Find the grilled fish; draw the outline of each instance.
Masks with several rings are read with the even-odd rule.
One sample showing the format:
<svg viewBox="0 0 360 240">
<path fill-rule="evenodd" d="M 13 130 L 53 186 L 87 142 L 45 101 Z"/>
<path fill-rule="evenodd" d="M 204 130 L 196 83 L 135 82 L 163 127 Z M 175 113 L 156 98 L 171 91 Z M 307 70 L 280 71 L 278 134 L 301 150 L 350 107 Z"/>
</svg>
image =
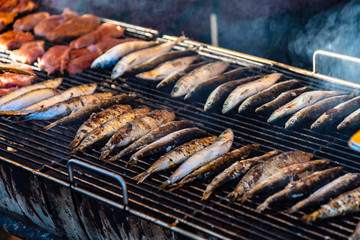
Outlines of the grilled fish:
<svg viewBox="0 0 360 240">
<path fill-rule="evenodd" d="M 78 147 L 73 150 L 73 152 L 81 151 L 99 141 L 106 138 L 111 136 L 115 133 L 122 127 L 129 122 L 130 122 L 135 119 L 139 118 L 148 113 L 151 110 L 148 108 L 137 108 L 111 119 L 89 133 L 84 139 L 78 146 Z"/>
<path fill-rule="evenodd" d="M 326 202 L 344 192 L 352 189 L 356 187 L 360 186 L 360 173 L 348 173 L 336 179 L 322 187 L 313 193 L 307 198 L 299 202 L 290 208 L 288 212 L 292 213 L 304 208 L 321 205 Z"/>
<path fill-rule="evenodd" d="M 194 127 L 195 128 L 187 128 L 176 131 L 165 136 L 146 146 L 132 155 L 128 163 L 128 165 L 131 167 L 138 162 L 137 161 L 145 156 L 147 156 L 155 154 L 164 152 L 168 152 L 175 147 L 188 141 L 194 138 L 206 136 L 207 132 L 198 128 Z"/>
<path fill-rule="evenodd" d="M 296 97 L 303 93 L 309 89 L 308 87 L 303 87 L 299 88 L 287 91 L 282 93 L 277 97 L 273 100 L 267 103 L 266 103 L 259 107 L 255 109 L 255 112 L 258 113 L 267 114 L 272 112 L 278 108 L 292 100 Z"/>
<path fill-rule="evenodd" d="M 123 114 L 131 110 L 131 106 L 129 105 L 121 105 L 117 104 L 110 107 L 98 113 L 93 113 L 88 120 L 83 123 L 79 128 L 76 134 L 74 139 L 69 145 L 70 148 L 74 148 L 92 131 L 98 127 L 111 119 Z"/>
<path fill-rule="evenodd" d="M 223 105 L 222 112 L 223 113 L 225 113 L 229 111 L 235 107 L 245 99 L 252 95 L 253 95 L 269 87 L 279 80 L 282 76 L 282 74 L 277 73 L 273 73 L 252 82 L 240 85 L 233 90 L 226 99 Z"/>
<path fill-rule="evenodd" d="M 334 167 L 332 168 L 315 172 L 294 182 L 290 182 L 284 189 L 272 195 L 265 200 L 262 204 L 257 207 L 256 211 L 261 212 L 271 205 L 273 203 L 292 198 L 295 198 L 309 194 L 315 190 L 331 181 L 337 177 L 342 173 L 343 167 Z"/>
<path fill-rule="evenodd" d="M 133 178 L 139 183 L 143 182 L 145 179 L 153 173 L 172 168 L 182 163 L 191 156 L 195 153 L 208 146 L 212 144 L 216 140 L 217 136 L 208 137 L 197 139 L 192 140 L 175 148 L 171 151 L 159 158 L 152 166 L 142 173 Z"/>
<path fill-rule="evenodd" d="M 186 120 L 182 120 L 180 121 L 172 121 L 162 125 L 155 129 L 151 131 L 147 134 L 140 138 L 117 154 L 109 159 L 109 161 L 113 161 L 120 158 L 125 155 L 133 153 L 158 139 L 159 139 L 165 136 L 170 133 L 181 129 L 195 126 L 195 123 L 191 121 Z"/>
<path fill-rule="evenodd" d="M 157 42 L 151 41 L 144 41 L 140 40 L 138 41 L 134 41 L 122 43 L 113 47 L 100 56 L 96 59 L 93 62 L 91 66 L 92 69 L 98 68 L 102 68 L 111 67 L 115 65 L 121 57 L 122 57 L 134 51 L 140 50 L 146 48 L 152 47 L 158 44 Z"/>
<path fill-rule="evenodd" d="M 236 187 L 234 191 L 229 194 L 228 197 L 231 201 L 235 201 L 245 193 L 253 188 L 259 183 L 265 180 L 270 176 L 277 172 L 280 169 L 295 163 L 307 162 L 311 160 L 313 156 L 313 154 L 305 152 L 297 151 L 292 151 L 290 152 L 286 152 L 278 155 L 265 162 L 259 164 L 250 169 L 240 181 Z"/>
<path fill-rule="evenodd" d="M 360 187 L 342 194 L 334 199 L 323 205 L 316 211 L 308 215 L 302 216 L 302 220 L 306 222 L 311 222 L 315 221 L 319 219 L 324 219 L 337 216 L 344 215 L 350 213 L 355 213 L 359 212 L 360 208 Z"/>
<path fill-rule="evenodd" d="M 352 97 L 348 95 L 339 95 L 341 96 L 336 96 L 327 98 L 319 101 L 314 104 L 304 108 L 300 110 L 291 116 L 285 124 L 285 128 L 287 129 L 294 128 L 298 127 L 307 122 L 309 122 L 316 119 L 322 114 L 329 109 L 337 105 L 342 102 L 346 101 Z"/>
<path fill-rule="evenodd" d="M 311 105 L 325 98 L 344 94 L 344 92 L 334 91 L 324 91 L 318 90 L 320 91 L 312 91 L 306 92 L 297 97 L 288 103 L 279 108 L 273 112 L 267 121 L 268 123 L 272 123 L 276 121 L 281 118 L 288 116 L 300 110 L 301 109 Z"/>
<path fill-rule="evenodd" d="M 101 154 L 100 159 L 103 160 L 107 157 L 114 148 L 128 145 L 130 143 L 135 141 L 149 132 L 165 123 L 169 122 L 175 119 L 175 114 L 164 110 L 155 110 L 134 121 L 127 124 L 120 129 L 111 138 L 101 150 Z"/>
<path fill-rule="evenodd" d="M 327 166 L 330 162 L 330 160 L 316 160 L 308 162 L 298 163 L 293 164 L 279 170 L 265 180 L 256 185 L 256 186 L 244 194 L 241 200 L 242 202 L 251 197 L 257 195 L 265 193 L 267 196 L 274 193 L 274 192 L 279 190 L 286 186 L 290 181 L 295 181 L 299 179 L 309 175 L 315 171 L 320 170 Z"/>
<path fill-rule="evenodd" d="M 26 93 L 37 89 L 48 88 L 57 88 L 61 84 L 63 79 L 61 78 L 55 78 L 57 79 L 52 79 L 34 84 L 22 87 L 15 90 L 1 97 L 0 98 L 0 106 L 7 102 L 20 96 L 21 95 Z"/>
<path fill-rule="evenodd" d="M 184 177 L 180 182 L 170 186 L 174 188 L 170 189 L 172 190 L 176 189 L 190 182 L 192 182 L 199 178 L 207 178 L 212 175 L 220 171 L 230 164 L 232 164 L 234 161 L 246 159 L 252 152 L 257 150 L 260 146 L 260 144 L 251 144 L 232 151 L 220 156 L 217 158 L 206 164 Z"/>
<path fill-rule="evenodd" d="M 257 164 L 270 158 L 278 154 L 278 150 L 273 150 L 263 155 L 256 157 L 240 161 L 238 161 L 234 163 L 229 167 L 224 170 L 224 171 L 217 175 L 207 187 L 203 194 L 203 196 L 201 200 L 207 200 L 216 188 L 217 188 L 225 184 L 230 181 L 237 179 L 244 175 L 249 169 Z"/>
<path fill-rule="evenodd" d="M 188 174 L 218 157 L 228 152 L 232 145 L 234 136 L 233 131 L 229 128 L 224 131 L 217 139 L 214 143 L 207 147 L 199 151 L 190 157 L 184 162 L 180 166 L 169 178 L 168 180 L 163 183 L 160 187 L 161 189 L 167 186 L 176 182 L 184 177 Z"/>
<path fill-rule="evenodd" d="M 360 238 L 360 220 L 357 224 L 357 225 L 352 235 L 350 236 L 348 240 L 359 240 Z"/>
<path fill-rule="evenodd" d="M 359 109 L 353 112 L 342 121 L 337 127 L 337 129 L 341 131 L 343 130 L 347 130 L 357 128 L 360 124 L 360 107 Z"/>
<path fill-rule="evenodd" d="M 210 79 L 224 72 L 229 65 L 229 63 L 228 63 L 220 61 L 216 62 L 212 62 L 205 65 L 203 65 L 195 69 L 186 75 L 179 79 L 172 90 L 171 95 L 173 97 L 179 97 L 183 96 L 188 93 L 191 88 L 202 82 L 208 81 Z"/>
<path fill-rule="evenodd" d="M 273 85 L 268 88 L 263 90 L 256 94 L 247 98 L 240 106 L 239 109 L 239 114 L 248 110 L 252 110 L 258 107 L 267 102 L 271 101 L 277 97 L 280 94 L 292 88 L 297 84 L 299 83 L 299 81 L 294 79 L 292 80 L 284 81 Z"/>
<path fill-rule="evenodd" d="M 167 61 L 161 64 L 157 67 L 149 71 L 140 73 L 135 76 L 137 77 L 145 80 L 158 81 L 159 81 L 163 79 L 179 69 L 184 69 L 190 65 L 193 62 L 199 58 L 199 56 L 187 56 L 189 57 L 184 57 L 173 60 Z"/>
<path fill-rule="evenodd" d="M 177 42 L 173 41 L 170 41 L 156 46 L 144 49 L 133 52 L 125 56 L 118 62 L 116 64 L 112 71 L 111 78 L 111 79 L 115 79 L 123 75 L 125 71 L 129 70 L 135 66 L 143 63 L 157 55 L 170 51 L 172 48 Z"/>
</svg>

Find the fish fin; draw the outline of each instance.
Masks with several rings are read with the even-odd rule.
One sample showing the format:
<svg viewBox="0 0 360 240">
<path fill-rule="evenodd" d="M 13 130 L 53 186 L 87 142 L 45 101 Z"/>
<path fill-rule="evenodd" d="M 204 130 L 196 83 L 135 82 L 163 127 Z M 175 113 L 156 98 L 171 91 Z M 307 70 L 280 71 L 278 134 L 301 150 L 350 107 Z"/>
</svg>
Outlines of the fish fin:
<svg viewBox="0 0 360 240">
<path fill-rule="evenodd" d="M 99 158 L 100 160 L 104 161 L 109 154 L 111 153 L 111 149 L 109 149 L 109 148 L 105 146 L 105 148 L 104 146 L 101 150 L 101 154 Z M 109 160 L 108 162 L 110 162 Z"/>
<path fill-rule="evenodd" d="M 161 190 L 168 186 L 169 184 L 170 186 L 170 182 L 169 181 L 165 181 L 159 188 L 159 190 Z"/>
<path fill-rule="evenodd" d="M 265 202 L 261 204 L 256 208 L 256 212 L 260 213 L 264 211 L 268 206 L 269 205 Z"/>
<path fill-rule="evenodd" d="M 211 195 L 213 192 L 212 190 L 210 191 L 211 190 L 207 191 L 209 190 L 205 190 L 202 197 L 201 201 L 207 200 Z"/>
<path fill-rule="evenodd" d="M 185 185 L 185 182 L 181 182 L 177 184 L 175 184 L 169 187 L 173 187 L 170 189 L 169 190 L 171 193 L 172 191 L 180 188 L 184 185 Z"/>
<path fill-rule="evenodd" d="M 138 181 L 137 184 L 142 183 L 147 177 L 151 175 L 152 172 L 148 171 L 143 171 L 145 172 L 141 173 L 131 179 Z"/>
<path fill-rule="evenodd" d="M 316 220 L 317 220 L 318 216 L 318 212 L 316 211 L 312 213 L 304 216 L 300 218 L 302 219 L 301 220 L 307 223 L 312 222 Z"/>
</svg>

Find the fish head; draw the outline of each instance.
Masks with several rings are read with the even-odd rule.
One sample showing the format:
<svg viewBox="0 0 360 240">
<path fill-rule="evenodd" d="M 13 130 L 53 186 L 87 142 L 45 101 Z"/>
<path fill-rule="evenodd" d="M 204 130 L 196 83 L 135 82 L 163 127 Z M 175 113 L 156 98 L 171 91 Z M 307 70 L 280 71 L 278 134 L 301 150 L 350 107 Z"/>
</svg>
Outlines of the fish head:
<svg viewBox="0 0 360 240">
<path fill-rule="evenodd" d="M 231 96 L 230 94 L 225 101 L 223 105 L 222 112 L 224 114 L 231 110 L 234 106 L 232 97 Z"/>
<path fill-rule="evenodd" d="M 181 84 L 183 83 L 177 84 L 180 82 L 177 82 L 173 88 L 171 94 L 172 97 L 180 97 L 186 94 L 186 84 Z"/>
</svg>

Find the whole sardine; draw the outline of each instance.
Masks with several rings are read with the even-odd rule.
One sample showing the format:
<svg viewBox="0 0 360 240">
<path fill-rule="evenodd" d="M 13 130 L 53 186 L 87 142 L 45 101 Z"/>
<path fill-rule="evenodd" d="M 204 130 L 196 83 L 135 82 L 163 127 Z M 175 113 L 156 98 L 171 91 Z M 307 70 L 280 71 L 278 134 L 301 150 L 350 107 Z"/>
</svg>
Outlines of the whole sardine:
<svg viewBox="0 0 360 240">
<path fill-rule="evenodd" d="M 54 122 L 44 127 L 45 130 L 48 130 L 55 126 L 59 124 L 63 124 L 65 123 L 74 121 L 88 117 L 94 112 L 98 111 L 103 108 L 106 108 L 116 103 L 125 102 L 127 102 L 135 97 L 135 95 L 121 94 L 122 95 L 112 96 L 110 97 L 97 102 L 95 104 L 87 105 L 73 112 L 69 115 Z"/>
<path fill-rule="evenodd" d="M 294 182 L 290 182 L 284 189 L 272 195 L 265 200 L 262 204 L 257 207 L 256 211 L 261 212 L 274 203 L 277 202 L 288 199 L 295 198 L 306 195 L 312 192 L 322 186 L 328 183 L 337 177 L 342 173 L 343 169 L 342 167 L 334 167 L 332 168 L 315 172 Z"/>
<path fill-rule="evenodd" d="M 255 195 L 265 194 L 268 196 L 279 190 L 283 188 L 291 181 L 295 181 L 299 179 L 309 175 L 315 171 L 320 170 L 330 164 L 330 160 L 317 160 L 306 162 L 293 164 L 279 170 L 265 180 L 259 183 L 253 188 L 244 194 L 241 200 L 242 202 L 251 197 Z"/>
<path fill-rule="evenodd" d="M 1 97 L 0 98 L 0 106 L 7 102 L 16 98 L 26 93 L 37 89 L 48 88 L 54 88 L 54 89 L 61 85 L 61 84 L 63 80 L 62 78 L 55 78 L 57 79 L 52 79 L 34 84 L 33 84 L 19 88 Z"/>
<path fill-rule="evenodd" d="M 172 168 L 182 163 L 191 156 L 195 153 L 208 146 L 212 144 L 216 140 L 217 136 L 208 137 L 197 139 L 192 140 L 175 148 L 171 151 L 159 158 L 152 166 L 142 173 L 133 178 L 139 183 L 143 182 L 145 179 L 153 173 Z"/>
<path fill-rule="evenodd" d="M 131 106 L 129 105 L 121 105 L 117 104 L 119 105 L 114 105 L 98 113 L 93 113 L 88 120 L 85 121 L 79 128 L 76 134 L 74 139 L 69 145 L 70 148 L 74 148 L 92 131 L 98 127 L 111 119 L 123 114 L 131 110 Z"/>
<path fill-rule="evenodd" d="M 342 121 L 337 127 L 337 129 L 341 131 L 344 130 L 354 129 L 359 127 L 360 123 L 360 107 L 359 109 L 353 112 Z M 357 128 L 356 130 L 358 130 Z"/>
<path fill-rule="evenodd" d="M 254 81 L 244 84 L 241 85 L 235 88 L 229 95 L 226 99 L 223 105 L 222 112 L 223 113 L 225 113 L 229 111 L 235 107 L 245 99 L 252 95 L 253 95 L 269 87 L 279 80 L 282 76 L 282 74 L 277 73 L 273 73 Z"/>
<path fill-rule="evenodd" d="M 327 98 L 319 101 L 314 104 L 304 108 L 300 110 L 291 116 L 285 124 L 285 128 L 287 129 L 294 128 L 298 127 L 308 122 L 310 122 L 316 119 L 326 111 L 342 102 L 346 101 L 352 97 L 348 95 L 339 95 L 341 96 L 336 96 Z"/>
<path fill-rule="evenodd" d="M 318 206 L 324 203 L 346 191 L 348 191 L 359 186 L 360 186 L 360 173 L 348 173 L 336 179 L 322 187 L 313 193 L 305 199 L 299 202 L 289 209 L 288 212 L 292 213 L 304 208 L 315 206 Z"/>
<path fill-rule="evenodd" d="M 163 79 L 179 69 L 184 69 L 190 65 L 193 62 L 199 58 L 199 56 L 191 56 L 187 57 L 184 57 L 173 60 L 168 61 L 161 64 L 157 67 L 149 71 L 140 73 L 135 76 L 137 77 L 145 80 L 158 81 L 159 81 Z"/>
<path fill-rule="evenodd" d="M 267 102 L 271 101 L 277 97 L 280 94 L 292 88 L 297 84 L 299 83 L 299 81 L 294 79 L 293 80 L 283 81 L 284 82 L 277 83 L 270 87 L 261 91 L 254 95 L 249 97 L 245 100 L 243 102 L 240 106 L 239 109 L 239 113 L 246 112 L 244 111 L 252 110 L 258 107 Z"/>
<path fill-rule="evenodd" d="M 125 56 L 117 62 L 115 66 L 112 71 L 111 78 L 111 79 L 115 79 L 123 75 L 125 71 L 126 71 L 137 65 L 141 64 L 154 57 L 160 54 L 170 51 L 172 48 L 177 42 L 175 41 L 170 41 L 156 46 L 144 49 L 133 52 Z"/>
<path fill-rule="evenodd" d="M 195 123 L 191 121 L 186 120 L 182 120 L 180 121 L 172 121 L 162 125 L 155 129 L 151 131 L 147 134 L 140 138 L 130 145 L 124 149 L 119 153 L 112 157 L 108 160 L 110 162 L 118 159 L 126 155 L 133 153 L 138 150 L 155 141 L 169 134 L 170 133 L 181 129 L 195 126 Z"/>
<path fill-rule="evenodd" d="M 93 62 L 91 66 L 92 69 L 98 68 L 102 68 L 111 67 L 115 65 L 121 57 L 122 57 L 134 51 L 140 50 L 145 48 L 152 47 L 158 44 L 157 42 L 151 41 L 144 41 L 140 40 L 138 41 L 134 41 L 122 43 L 113 47 L 100 56 L 96 59 Z"/>
<path fill-rule="evenodd" d="M 279 108 L 273 112 L 267 121 L 268 123 L 272 123 L 276 121 L 281 118 L 288 116 L 298 111 L 303 108 L 311 105 L 325 98 L 344 94 L 344 92 L 336 91 L 325 91 L 319 90 L 317 91 L 312 91 L 306 92 L 297 97 L 288 103 Z"/>
<path fill-rule="evenodd" d="M 115 133 L 122 127 L 129 122 L 133 120 L 141 117 L 149 112 L 151 110 L 148 108 L 137 108 L 111 119 L 89 133 L 79 145 L 72 151 L 74 152 L 81 151 L 99 141 L 106 138 L 111 136 Z"/>
<path fill-rule="evenodd" d="M 30 113 L 41 110 L 58 103 L 69 99 L 73 97 L 79 97 L 77 96 L 92 94 L 96 89 L 97 88 L 97 84 L 93 83 L 94 84 L 86 84 L 78 86 L 73 87 L 54 96 L 31 105 L 25 108 L 24 108 L 20 110 L 26 112 Z"/>
<path fill-rule="evenodd" d="M 307 162 L 311 160 L 313 156 L 313 154 L 305 152 L 297 151 L 290 151 L 292 152 L 287 152 L 280 154 L 265 162 L 259 164 L 250 169 L 240 181 L 236 187 L 234 191 L 229 194 L 228 197 L 231 201 L 235 201 L 245 193 L 253 188 L 259 183 L 263 181 L 275 173 L 280 169 L 295 163 Z"/>
<path fill-rule="evenodd" d="M 334 199 L 323 205 L 316 211 L 308 215 L 302 216 L 302 220 L 306 222 L 311 222 L 315 221 L 319 219 L 324 219 L 344 215 L 350 213 L 356 213 L 360 211 L 360 187 L 355 189 L 344 193 Z"/>
<path fill-rule="evenodd" d="M 360 96 L 354 98 L 343 103 L 341 103 L 333 108 L 327 111 L 323 114 L 312 124 L 310 128 L 313 130 L 317 131 L 321 131 L 325 129 L 331 128 L 331 127 L 336 125 L 341 122 L 344 118 L 354 111 L 359 108 L 360 102 Z"/>
<path fill-rule="evenodd" d="M 239 79 L 224 83 L 217 87 L 210 93 L 204 106 L 204 111 L 208 111 L 216 108 L 223 104 L 226 98 L 230 92 L 234 90 L 237 86 L 253 81 L 261 77 L 261 75 L 255 75 L 257 76 L 253 76 Z"/>
<path fill-rule="evenodd" d="M 202 166 L 206 164 L 212 160 L 228 152 L 232 145 L 234 136 L 233 131 L 229 128 L 224 131 L 217 139 L 214 143 L 207 147 L 199 151 L 190 157 L 183 163 L 180 166 L 169 178 L 168 180 L 163 183 L 160 187 L 161 189 L 167 186 L 176 182 L 184 177 L 188 174 Z"/>
<path fill-rule="evenodd" d="M 244 175 L 250 168 L 263 161 L 267 160 L 272 157 L 278 154 L 278 150 L 273 150 L 263 155 L 233 163 L 230 167 L 226 168 L 224 171 L 217 175 L 207 187 L 203 194 L 203 196 L 201 200 L 206 200 L 208 199 L 215 189 L 225 184 L 230 181 L 237 179 Z"/>
<path fill-rule="evenodd" d="M 127 124 L 120 129 L 111 138 L 101 150 L 101 154 L 100 159 L 103 160 L 107 157 L 114 148 L 125 146 L 135 141 L 149 132 L 165 123 L 169 122 L 175 119 L 175 114 L 164 110 L 155 110 L 134 121 Z"/>
<path fill-rule="evenodd" d="M 111 93 L 96 93 L 98 94 L 85 95 L 72 98 L 71 98 L 67 100 L 53 105 L 36 112 L 32 113 L 28 114 L 30 115 L 25 116 L 25 119 L 30 120 L 48 120 L 65 116 L 89 104 L 94 104 L 98 101 L 101 101 L 108 98 L 113 94 Z"/>
<path fill-rule="evenodd" d="M 186 176 L 177 183 L 171 185 L 172 189 L 169 191 L 179 188 L 188 183 L 200 178 L 207 178 L 222 170 L 231 164 L 235 161 L 242 160 L 246 159 L 252 152 L 257 150 L 260 146 L 260 144 L 250 144 L 234 150 L 222 155 L 208 163 L 199 168 Z"/>
<path fill-rule="evenodd" d="M 303 87 L 296 89 L 287 91 L 282 93 L 277 97 L 273 100 L 257 108 L 256 108 L 255 112 L 258 113 L 263 114 L 267 114 L 271 113 L 278 108 L 282 106 L 292 100 L 296 97 L 303 93 L 309 89 L 309 87 Z"/>
<path fill-rule="evenodd" d="M 188 93 L 191 88 L 202 82 L 208 81 L 210 79 L 224 72 L 229 65 L 229 63 L 228 63 L 220 61 L 216 62 L 212 62 L 195 69 L 186 75 L 179 79 L 172 90 L 171 95 L 173 97 L 179 97 L 183 96 Z"/>
<path fill-rule="evenodd" d="M 207 132 L 196 127 L 194 128 L 187 128 L 176 131 L 165 136 L 155 141 L 141 149 L 131 156 L 130 160 L 129 160 L 128 164 L 131 168 L 135 163 L 136 164 L 138 160 L 146 156 L 164 152 L 168 152 L 177 146 L 186 142 L 194 138 L 206 136 Z"/>
</svg>

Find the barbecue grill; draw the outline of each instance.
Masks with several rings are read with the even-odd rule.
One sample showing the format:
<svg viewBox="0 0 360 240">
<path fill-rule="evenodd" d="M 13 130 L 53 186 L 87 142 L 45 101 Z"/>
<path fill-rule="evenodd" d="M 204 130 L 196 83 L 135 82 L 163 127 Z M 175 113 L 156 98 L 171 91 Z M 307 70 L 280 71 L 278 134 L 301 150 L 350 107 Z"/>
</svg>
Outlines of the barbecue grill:
<svg viewBox="0 0 360 240">
<path fill-rule="evenodd" d="M 46 132 L 43 128 L 51 121 L 19 121 L 13 118 L 2 117 L 0 121 L 0 212 L 11 221 L 15 220 L 32 229 L 38 229 L 38 236 L 31 236 L 27 233 L 21 233 L 9 223 L 4 223 L 10 233 L 36 239 L 46 233 L 49 238 L 104 239 L 134 239 L 147 238 L 170 239 L 299 239 L 345 239 L 350 236 L 360 218 L 356 215 L 336 218 L 307 225 L 299 220 L 301 213 L 288 214 L 274 208 L 259 214 L 255 210 L 261 200 L 255 199 L 249 200 L 242 204 L 236 202 L 230 204 L 223 199 L 234 188 L 236 183 L 230 184 L 215 192 L 209 201 L 200 201 L 206 182 L 198 181 L 175 191 L 158 190 L 160 185 L 173 171 L 168 171 L 154 174 L 141 184 L 137 184 L 132 178 L 149 167 L 154 159 L 150 158 L 139 161 L 138 165 L 132 168 L 127 168 L 125 159 L 105 164 L 99 160 L 99 147 L 94 147 L 82 153 L 71 155 L 67 146 L 75 135 L 78 124 L 58 126 Z M 235 113 L 223 115 L 218 112 L 203 112 L 204 99 L 197 99 L 190 102 L 171 98 L 168 92 L 159 90 L 130 76 L 114 81 L 110 80 L 110 70 L 88 70 L 65 77 L 61 88 L 68 88 L 76 85 L 97 82 L 101 91 L 112 91 L 118 93 L 136 92 L 138 104 L 171 110 L 176 113 L 177 118 L 192 120 L 201 124 L 201 128 L 212 134 L 218 135 L 226 128 L 232 128 L 235 135 L 233 148 L 255 143 L 261 144 L 260 152 L 264 153 L 273 149 L 284 151 L 299 150 L 314 153 L 317 158 L 327 158 L 333 160 L 333 165 L 342 165 L 347 172 L 360 171 L 360 156 L 346 145 L 351 133 L 328 132 L 321 134 L 308 129 L 287 130 L 280 126 L 268 124 L 264 116 L 258 115 L 248 116 Z M 326 77 L 297 68 L 189 40 L 177 44 L 176 48 L 187 48 L 199 45 L 199 54 L 205 58 L 227 60 L 235 66 L 253 66 L 254 68 L 245 72 L 243 76 L 281 72 L 289 79 L 294 78 L 299 79 L 302 84 L 323 89 L 337 89 L 351 91 L 358 85 Z M 128 35 L 135 35 L 144 39 L 153 39 L 159 35 L 156 31 L 119 22 L 111 21 L 126 28 Z M 4 51 L 0 55 L 1 62 L 9 62 L 9 51 Z M 32 66 L 41 80 L 50 78 L 45 73 Z M 163 35 L 158 41 L 176 40 L 176 37 Z"/>
</svg>

